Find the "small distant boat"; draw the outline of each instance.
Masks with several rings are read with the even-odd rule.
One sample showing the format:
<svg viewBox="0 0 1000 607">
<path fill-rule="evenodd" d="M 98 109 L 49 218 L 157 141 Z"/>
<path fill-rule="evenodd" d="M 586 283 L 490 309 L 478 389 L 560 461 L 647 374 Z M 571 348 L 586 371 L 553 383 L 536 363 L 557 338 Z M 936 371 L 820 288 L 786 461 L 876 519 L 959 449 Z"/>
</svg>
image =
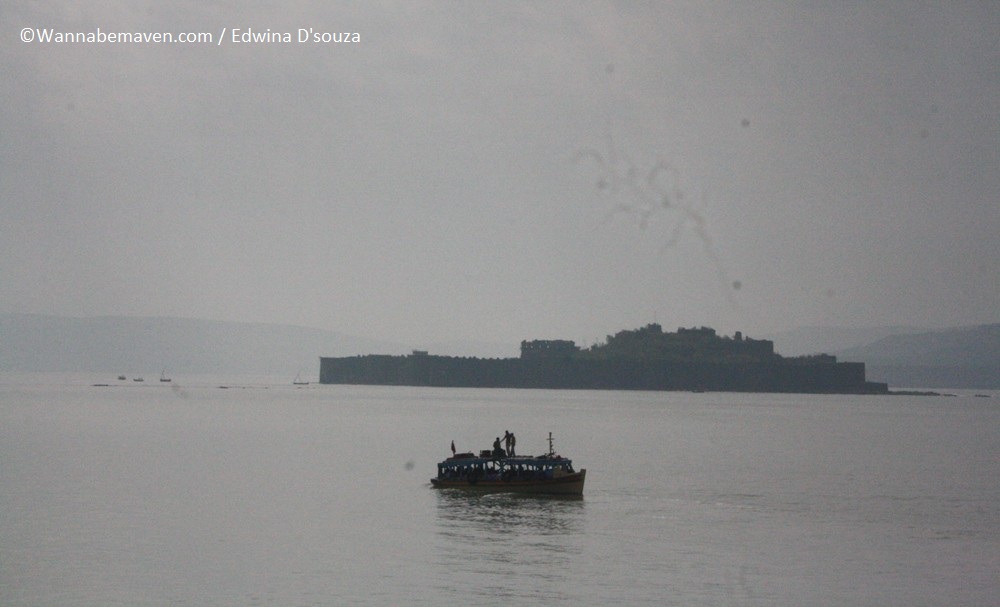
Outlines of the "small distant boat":
<svg viewBox="0 0 1000 607">
<path fill-rule="evenodd" d="M 552 436 L 549 432 L 549 453 L 541 456 L 507 456 L 487 450 L 480 451 L 479 457 L 471 453 L 456 454 L 439 463 L 437 476 L 430 481 L 434 488 L 448 488 L 486 492 L 501 492 L 582 496 L 587 469 L 574 470 L 571 460 L 556 454 L 552 447 Z"/>
<path fill-rule="evenodd" d="M 297 374 L 294 380 L 293 381 L 293 385 L 309 385 L 310 382 L 301 380 L 301 373 Z"/>
<path fill-rule="evenodd" d="M 120 381 L 124 381 L 128 378 L 124 375 L 118 375 L 117 379 Z"/>
<path fill-rule="evenodd" d="M 165 370 L 163 370 L 160 377 L 159 381 L 162 382 L 172 382 L 171 378 L 166 377 L 165 374 Z"/>
<path fill-rule="evenodd" d="M 144 379 L 141 377 L 140 377 L 133 378 L 132 382 L 144 382 Z"/>
</svg>

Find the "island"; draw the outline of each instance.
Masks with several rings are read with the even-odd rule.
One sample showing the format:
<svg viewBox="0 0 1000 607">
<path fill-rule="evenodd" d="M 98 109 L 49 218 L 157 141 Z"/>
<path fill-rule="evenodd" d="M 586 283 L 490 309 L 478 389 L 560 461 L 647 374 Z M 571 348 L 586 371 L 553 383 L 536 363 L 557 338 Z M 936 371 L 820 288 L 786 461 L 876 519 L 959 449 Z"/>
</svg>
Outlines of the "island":
<svg viewBox="0 0 1000 607">
<path fill-rule="evenodd" d="M 439 356 L 418 349 L 407 355 L 368 355 L 320 358 L 320 384 L 341 384 L 501 388 L 761 392 L 853 394 L 887 394 L 888 386 L 884 383 L 866 381 L 864 363 L 840 362 L 832 355 L 824 354 L 796 357 L 784 357 L 775 352 L 773 341 L 747 338 L 737 331 L 733 337 L 719 335 L 710 327 L 680 328 L 675 332 L 664 332 L 659 324 L 654 323 L 634 330 L 624 330 L 607 337 L 606 342 L 582 349 L 570 340 L 522 340 L 519 358 L 487 358 Z"/>
</svg>

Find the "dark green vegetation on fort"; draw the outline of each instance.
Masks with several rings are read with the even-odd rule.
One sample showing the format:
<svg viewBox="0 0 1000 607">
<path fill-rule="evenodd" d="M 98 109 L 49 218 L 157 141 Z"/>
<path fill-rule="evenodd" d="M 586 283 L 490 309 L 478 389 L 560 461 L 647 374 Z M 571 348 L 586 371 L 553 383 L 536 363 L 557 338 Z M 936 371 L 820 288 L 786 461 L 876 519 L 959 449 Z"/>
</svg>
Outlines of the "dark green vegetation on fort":
<svg viewBox="0 0 1000 607">
<path fill-rule="evenodd" d="M 337 358 L 321 358 L 320 382 L 328 384 L 362 384 L 418 386 L 583 389 L 667 390 L 823 393 L 887 393 L 887 384 L 866 381 L 864 363 L 841 363 L 828 354 L 789 358 L 777 354 L 771 341 L 744 338 L 738 331 L 733 337 L 720 336 L 711 328 L 678 329 L 675 333 L 665 333 L 657 323 L 639 329 L 622 331 L 607 338 L 607 342 L 584 349 L 567 340 L 544 340 L 522 341 L 520 358 L 491 359 L 436 356 L 420 350 L 406 356 L 372 355 Z"/>
</svg>

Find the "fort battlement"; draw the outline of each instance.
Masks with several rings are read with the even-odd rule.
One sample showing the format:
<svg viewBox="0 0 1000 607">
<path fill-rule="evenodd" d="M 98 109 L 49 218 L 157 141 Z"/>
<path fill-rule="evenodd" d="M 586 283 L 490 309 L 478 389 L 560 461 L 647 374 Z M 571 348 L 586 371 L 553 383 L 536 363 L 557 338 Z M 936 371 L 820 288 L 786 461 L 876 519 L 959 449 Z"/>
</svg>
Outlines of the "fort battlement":
<svg viewBox="0 0 1000 607">
<path fill-rule="evenodd" d="M 755 392 L 844 393 L 886 393 L 886 384 L 866 382 L 864 363 L 839 363 L 830 355 L 786 359 L 775 353 L 772 341 L 746 339 L 739 332 L 733 337 L 720 337 L 710 328 L 682 329 L 675 333 L 664 333 L 659 325 L 649 325 L 633 331 L 623 331 L 609 337 L 606 343 L 582 349 L 569 340 L 535 340 L 521 342 L 521 358 L 490 359 L 438 356 L 419 350 L 408 356 L 372 355 L 321 359 L 320 382 L 327 384 L 366 384 L 387 385 L 572 389 L 677 390 Z"/>
</svg>

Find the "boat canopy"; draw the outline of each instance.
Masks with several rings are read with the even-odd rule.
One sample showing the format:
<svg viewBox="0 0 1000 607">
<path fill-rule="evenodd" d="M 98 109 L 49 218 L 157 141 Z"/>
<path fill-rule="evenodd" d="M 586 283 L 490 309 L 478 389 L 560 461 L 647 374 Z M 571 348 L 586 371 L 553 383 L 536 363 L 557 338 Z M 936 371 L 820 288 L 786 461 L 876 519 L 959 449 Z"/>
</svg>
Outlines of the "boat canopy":
<svg viewBox="0 0 1000 607">
<path fill-rule="evenodd" d="M 501 471 L 512 469 L 537 470 L 541 471 L 550 470 L 560 470 L 570 473 L 574 472 L 571 460 L 557 455 L 529 456 L 518 456 L 497 458 L 487 457 L 479 457 L 469 454 L 458 454 L 443 461 L 438 464 L 439 474 L 447 470 L 455 470 L 472 468 L 481 470 L 486 469 L 495 469 Z"/>
</svg>

